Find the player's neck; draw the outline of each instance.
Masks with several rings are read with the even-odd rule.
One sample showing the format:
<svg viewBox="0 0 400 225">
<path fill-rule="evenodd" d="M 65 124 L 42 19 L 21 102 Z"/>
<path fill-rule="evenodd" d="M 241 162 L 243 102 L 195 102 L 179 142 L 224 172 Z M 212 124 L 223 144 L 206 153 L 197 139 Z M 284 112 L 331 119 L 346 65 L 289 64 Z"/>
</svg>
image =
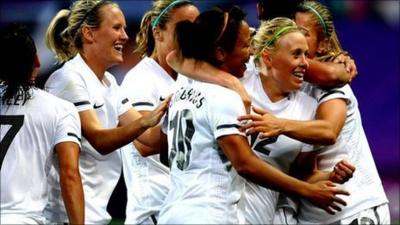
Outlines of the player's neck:
<svg viewBox="0 0 400 225">
<path fill-rule="evenodd" d="M 170 77 L 175 80 L 177 79 L 177 72 L 172 69 L 168 64 L 166 60 L 166 57 L 158 57 L 157 54 L 154 54 L 150 57 L 152 58 L 159 64 L 161 68 L 163 68 Z"/>
<path fill-rule="evenodd" d="M 105 64 L 98 62 L 99 61 L 97 58 L 90 54 L 85 54 L 84 52 L 82 53 L 81 54 L 82 58 L 90 69 L 91 69 L 99 80 L 102 81 L 105 75 L 106 68 Z"/>
<path fill-rule="evenodd" d="M 274 80 L 273 76 L 260 73 L 260 78 L 263 89 L 266 94 L 271 101 L 272 102 L 276 102 L 281 100 L 287 97 L 288 95 L 288 93 L 286 93 L 281 89 L 279 84 Z"/>
</svg>

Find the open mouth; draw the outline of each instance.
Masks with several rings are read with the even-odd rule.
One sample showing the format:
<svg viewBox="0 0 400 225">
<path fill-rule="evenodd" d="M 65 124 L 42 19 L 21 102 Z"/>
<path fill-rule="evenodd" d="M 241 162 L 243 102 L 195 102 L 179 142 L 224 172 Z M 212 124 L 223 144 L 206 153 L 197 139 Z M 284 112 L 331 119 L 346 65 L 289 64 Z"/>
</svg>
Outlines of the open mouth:
<svg viewBox="0 0 400 225">
<path fill-rule="evenodd" d="M 121 53 L 122 53 L 123 49 L 123 45 L 121 44 L 115 44 L 114 47 L 114 49 Z"/>
<path fill-rule="evenodd" d="M 294 76 L 301 80 L 305 79 L 304 78 L 304 72 L 302 71 L 295 71 L 293 74 Z"/>
</svg>

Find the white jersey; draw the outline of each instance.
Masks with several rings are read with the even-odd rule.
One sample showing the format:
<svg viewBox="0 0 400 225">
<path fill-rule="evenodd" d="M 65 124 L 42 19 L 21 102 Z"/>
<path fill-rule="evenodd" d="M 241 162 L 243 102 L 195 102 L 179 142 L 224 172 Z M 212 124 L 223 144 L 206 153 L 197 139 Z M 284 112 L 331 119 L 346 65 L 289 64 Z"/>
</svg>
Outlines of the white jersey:
<svg viewBox="0 0 400 225">
<path fill-rule="evenodd" d="M 262 82 L 259 74 L 254 70 L 253 74 L 246 74 L 242 82 L 252 99 L 252 103 L 255 107 L 264 109 L 277 117 L 281 118 L 297 120 L 309 120 L 314 118 L 317 105 L 317 102 L 306 94 L 299 91 L 290 93 L 288 97 L 273 103 L 263 89 Z M 266 139 L 261 139 L 257 136 L 250 137 L 250 143 L 252 148 L 259 158 L 265 161 L 288 175 L 291 166 L 300 152 L 311 151 L 314 147 L 283 135 L 280 136 Z M 273 191 L 246 180 L 246 185 L 245 194 L 242 200 L 241 204 L 244 208 L 244 218 L 246 223 L 255 224 L 272 224 L 276 206 L 278 200 L 279 192 Z"/>
<path fill-rule="evenodd" d="M 168 126 L 167 131 L 168 135 L 169 159 L 171 167 L 171 187 L 160 214 L 159 224 L 238 224 L 237 204 L 243 191 L 244 181 L 237 173 L 228 159 L 218 145 L 217 138 L 227 135 L 245 135 L 238 130 L 238 122 L 237 117 L 246 113 L 243 104 L 238 94 L 221 86 L 190 80 L 188 85 L 183 87 L 175 93 L 172 99 L 168 114 Z"/>
<path fill-rule="evenodd" d="M 131 107 L 129 100 L 122 95 L 114 77 L 106 71 L 104 78 L 101 82 L 94 73 L 87 65 L 79 54 L 63 65 L 63 67 L 53 73 L 46 83 L 45 87 L 49 92 L 54 94 L 73 103 L 80 112 L 87 110 L 94 109 L 103 128 L 116 128 L 118 124 L 118 120 L 119 116 L 128 111 Z M 111 218 L 106 209 L 108 202 L 121 174 L 121 170 L 122 164 L 121 160 L 120 149 L 105 155 L 100 154 L 93 148 L 85 137 L 82 137 L 82 151 L 80 157 L 80 170 L 85 198 L 85 223 L 92 224 L 108 224 Z M 63 204 L 60 191 L 56 188 L 59 181 L 57 176 L 53 176 L 53 178 L 50 182 L 50 195 L 48 207 L 46 207 L 46 215 L 51 222 L 66 222 L 65 208 Z"/>
<path fill-rule="evenodd" d="M 159 155 L 146 157 L 142 157 L 135 147 L 131 143 L 122 149 L 122 155 L 124 175 L 127 191 L 127 198 L 126 217 L 125 224 L 134 224 L 149 223 L 152 215 L 157 217 L 169 189 L 169 169 L 159 161 Z M 133 107 L 138 111 L 152 111 L 175 90 L 174 88 L 175 82 L 169 74 L 155 61 L 151 58 L 145 57 L 132 69 L 126 75 L 121 85 L 122 88 L 131 101 Z"/>
<path fill-rule="evenodd" d="M 31 99 L 24 102 L 22 96 L 6 101 L 3 98 L 0 103 L 1 112 L 0 117 L 1 133 L 0 131 L 1 149 L 1 197 L 0 224 L 20 223 L 44 223 L 43 213 L 47 200 L 47 179 L 50 168 L 54 165 L 57 166 L 58 162 L 54 151 L 55 145 L 64 142 L 73 142 L 80 145 L 81 128 L 78 113 L 72 104 L 38 89 L 31 89 Z M 2 92 L 2 88 L 0 84 L 0 92 Z"/>
<path fill-rule="evenodd" d="M 342 209 L 342 211 L 331 215 L 316 207 L 306 200 L 302 200 L 299 213 L 299 222 L 307 224 L 314 223 L 324 223 L 328 224 L 353 215 L 363 210 L 388 202 L 381 183 L 362 124 L 357 100 L 352 91 L 349 85 L 339 88 L 332 89 L 328 91 L 320 90 L 309 85 L 303 88 L 305 91 L 318 100 L 319 104 L 334 99 L 341 98 L 347 100 L 347 118 L 340 134 L 335 144 L 325 147 L 319 156 L 318 166 L 320 170 L 328 172 L 332 170 L 336 163 L 345 158 L 354 165 L 356 169 L 351 179 L 340 187 L 350 192 L 351 196 L 341 196 L 341 198 L 347 202 L 347 206 Z"/>
</svg>

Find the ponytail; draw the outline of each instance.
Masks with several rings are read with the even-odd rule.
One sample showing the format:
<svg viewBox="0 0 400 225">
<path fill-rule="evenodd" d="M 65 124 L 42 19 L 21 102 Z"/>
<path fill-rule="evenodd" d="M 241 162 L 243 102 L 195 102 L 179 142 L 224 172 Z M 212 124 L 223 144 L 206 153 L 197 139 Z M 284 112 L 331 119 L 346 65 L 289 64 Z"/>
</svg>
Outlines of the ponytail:
<svg viewBox="0 0 400 225">
<path fill-rule="evenodd" d="M 149 12 L 146 12 L 142 19 L 139 32 L 137 33 L 136 38 L 137 47 L 135 51 L 133 51 L 139 53 L 142 57 L 151 55 L 155 47 L 155 41 L 152 32 L 152 22 L 153 12 L 151 11 L 147 11 Z"/>
<path fill-rule="evenodd" d="M 71 12 L 70 10 L 64 9 L 59 11 L 55 17 L 52 20 L 47 30 L 46 35 L 46 45 L 56 56 L 57 61 L 60 63 L 66 62 L 72 58 L 77 54 L 77 50 L 74 45 L 73 36 L 68 26 L 68 18 Z"/>
</svg>

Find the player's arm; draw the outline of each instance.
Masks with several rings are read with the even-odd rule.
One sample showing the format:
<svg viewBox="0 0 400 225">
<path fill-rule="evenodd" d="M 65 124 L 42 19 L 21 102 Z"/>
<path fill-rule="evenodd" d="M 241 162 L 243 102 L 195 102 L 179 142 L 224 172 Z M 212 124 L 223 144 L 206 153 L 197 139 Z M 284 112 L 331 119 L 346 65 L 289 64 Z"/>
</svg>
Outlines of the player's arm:
<svg viewBox="0 0 400 225">
<path fill-rule="evenodd" d="M 103 128 L 94 110 L 86 110 L 79 113 L 82 129 L 82 133 L 88 140 L 93 147 L 102 154 L 107 154 L 131 142 L 136 138 L 145 145 L 154 146 L 159 140 L 152 138 L 155 136 L 150 132 L 144 132 L 149 128 L 158 124 L 158 123 L 166 111 L 169 98 L 163 102 L 154 110 L 146 116 L 143 116 L 132 108 L 119 117 L 119 127 L 109 129 Z"/>
<path fill-rule="evenodd" d="M 148 129 L 144 135 L 148 135 L 147 139 L 152 139 L 152 140 L 155 144 L 156 145 L 152 146 L 147 145 L 139 141 L 144 138 L 141 137 L 137 140 L 134 141 L 134 144 L 139 153 L 144 157 L 156 154 L 159 154 L 159 149 L 160 135 L 161 129 L 159 125 L 153 127 Z M 152 111 L 139 111 L 139 113 L 143 116 L 149 116 L 151 112 Z M 147 143 L 149 142 L 147 141 L 143 141 Z"/>
<path fill-rule="evenodd" d="M 325 181 L 312 184 L 307 183 L 291 177 L 256 157 L 250 148 L 245 137 L 238 135 L 227 135 L 218 138 L 218 143 L 227 157 L 232 163 L 233 167 L 237 170 L 238 174 L 249 180 L 265 187 L 269 188 L 289 194 L 295 194 L 306 198 L 329 213 L 333 214 L 335 210 L 340 210 L 340 207 L 336 204 L 339 203 L 345 205 L 343 200 L 336 196 L 336 194 L 348 194 L 346 191 L 336 188 L 334 184 L 329 181 Z"/>
<path fill-rule="evenodd" d="M 123 126 L 128 124 L 135 116 L 139 115 L 143 118 L 153 118 L 151 128 L 147 130 L 136 139 L 136 143 L 140 142 L 139 148 L 137 148 L 142 156 L 147 156 L 159 153 L 160 135 L 161 126 L 158 125 L 162 117 L 165 113 L 168 107 L 169 102 L 172 96 L 170 96 L 160 104 L 157 108 L 152 111 L 141 111 L 139 112 L 135 110 L 129 110 L 133 112 L 120 117 L 120 125 Z M 136 115 L 132 114 L 135 113 Z"/>
<path fill-rule="evenodd" d="M 62 195 L 65 206 L 69 220 L 69 224 L 84 224 L 84 196 L 81 179 L 79 171 L 79 158 L 80 150 L 79 145 L 73 142 L 61 142 L 55 146 L 55 150 L 58 158 L 60 169 L 60 183 Z"/>
<path fill-rule="evenodd" d="M 292 165 L 290 174 L 292 174 L 296 177 L 310 183 L 315 183 L 319 181 L 328 180 L 333 182 L 342 184 L 348 181 L 353 175 L 355 168 L 352 164 L 345 160 L 339 161 L 335 166 L 332 171 L 328 172 L 322 171 L 318 169 L 318 155 L 320 151 L 312 151 L 310 152 L 301 152 L 297 157 L 295 161 Z"/>
<path fill-rule="evenodd" d="M 151 147 L 140 142 L 136 140 L 134 140 L 133 143 L 136 149 L 142 157 L 145 157 L 150 156 L 155 154 L 159 154 L 159 148 L 157 147 Z"/>
<path fill-rule="evenodd" d="M 345 84 L 351 81 L 358 74 L 356 65 L 354 61 L 348 54 L 344 52 L 336 56 L 332 62 L 322 62 L 315 59 L 308 59 L 309 67 L 306 74 L 306 80 L 310 82 L 319 86 L 328 87 L 332 87 Z"/>
<path fill-rule="evenodd" d="M 345 121 L 346 117 L 347 109 L 347 105 L 344 99 L 333 99 L 322 103 L 318 106 L 316 114 L 316 119 L 309 121 L 290 121 L 284 125 L 283 130 L 283 134 L 306 143 L 313 144 L 322 144 L 327 145 L 334 144 L 341 131 Z"/>
<path fill-rule="evenodd" d="M 334 87 L 338 85 L 346 84 L 350 79 L 350 73 L 347 72 L 345 65 L 341 63 L 325 62 L 321 62 L 315 59 L 307 59 L 309 66 L 306 73 L 305 79 L 309 82 L 315 84 L 319 86 L 330 87 Z"/>
<path fill-rule="evenodd" d="M 278 118 L 264 110 L 255 107 L 254 110 L 257 114 L 250 114 L 239 117 L 239 121 L 249 121 L 239 129 L 245 131 L 249 134 L 261 133 L 261 137 L 271 137 L 283 134 L 287 136 L 305 143 L 311 144 L 326 145 L 334 144 L 345 122 L 347 110 L 347 105 L 344 99 L 333 99 L 322 103 L 318 106 L 315 120 L 302 121 L 298 120 L 293 120 Z"/>
<path fill-rule="evenodd" d="M 247 112 L 250 110 L 251 103 L 251 99 L 247 92 L 241 83 L 240 80 L 228 73 L 219 69 L 216 67 L 206 62 L 193 59 L 180 57 L 176 50 L 174 50 L 167 55 L 167 62 L 175 71 L 192 79 L 199 80 L 205 82 L 213 83 L 229 88 L 233 90 L 239 94 L 245 106 Z"/>
</svg>

